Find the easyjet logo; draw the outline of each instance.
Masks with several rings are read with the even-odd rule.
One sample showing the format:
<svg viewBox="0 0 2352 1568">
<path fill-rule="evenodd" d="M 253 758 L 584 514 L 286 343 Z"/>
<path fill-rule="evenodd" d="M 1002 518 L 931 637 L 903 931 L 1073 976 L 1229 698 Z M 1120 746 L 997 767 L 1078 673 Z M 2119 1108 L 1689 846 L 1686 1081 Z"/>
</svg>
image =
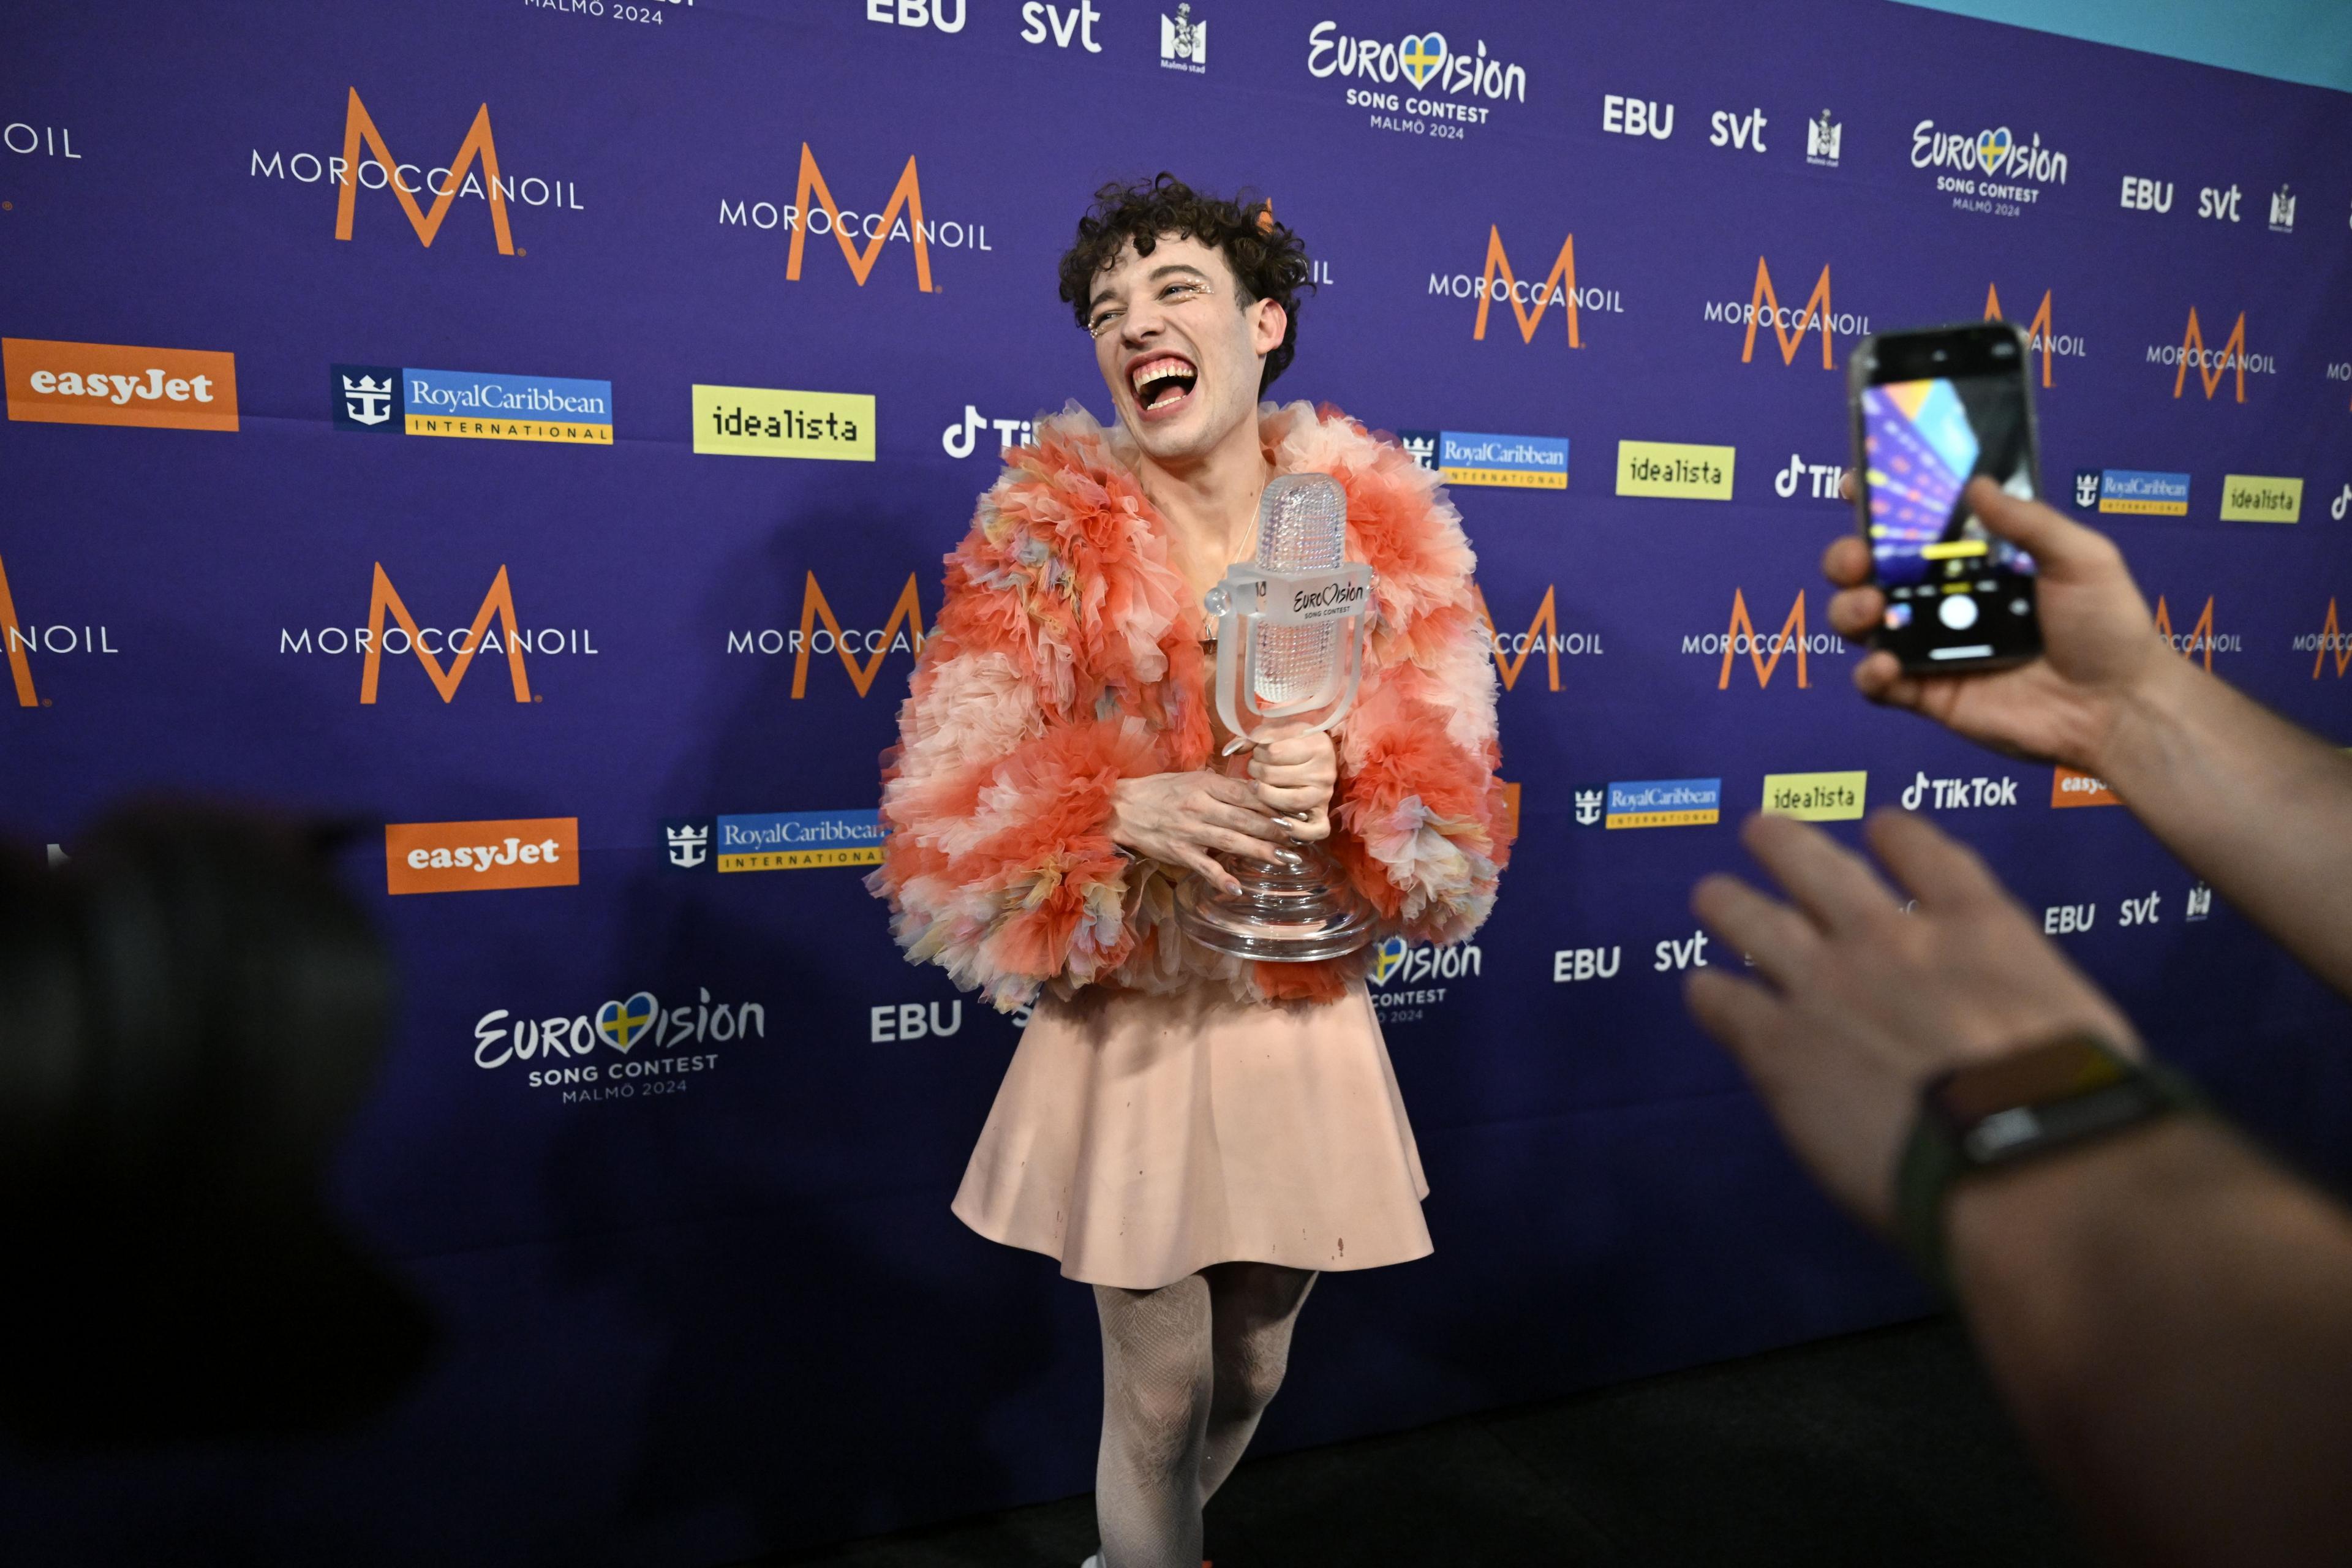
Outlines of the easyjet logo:
<svg viewBox="0 0 2352 1568">
<path fill-rule="evenodd" d="M 1842 638 L 1831 633 L 1810 634 L 1807 626 L 1805 595 L 1801 588 L 1777 634 L 1759 634 L 1740 589 L 1736 587 L 1729 622 L 1724 634 L 1685 635 L 1681 649 L 1685 655 L 1721 656 L 1718 689 L 1729 689 L 1737 658 L 1747 655 L 1759 689 L 1768 688 L 1784 655 L 1793 652 L 1796 685 L 1801 689 L 1809 686 L 1808 655 L 1843 654 L 1847 649 Z"/>
<path fill-rule="evenodd" d="M 2298 652 L 2306 649 L 2315 652 L 2312 678 L 2318 680 L 2332 655 L 2336 676 L 2341 679 L 2352 666 L 2352 637 L 2346 634 L 2339 623 L 2336 599 L 2331 595 L 2322 626 L 2317 634 L 2308 634 L 2295 638 L 2294 646 Z M 5 580 L 0 580 L 0 612 L 5 612 Z"/>
<path fill-rule="evenodd" d="M 2249 353 L 2247 347 L 2245 311 L 2239 311 L 2229 335 L 2219 348 L 2208 348 L 2197 310 L 2191 305 L 2181 343 L 2151 345 L 2147 352 L 2147 363 L 2176 365 L 2175 399 L 2184 395 L 2189 369 L 2196 369 L 2207 400 L 2211 401 L 2226 377 L 2234 375 L 2235 402 L 2245 403 L 2245 376 L 2250 369 L 2257 374 L 2276 374 L 2276 363 L 2273 355 Z"/>
<path fill-rule="evenodd" d="M 517 819 L 387 825 L 386 831 L 387 891 L 394 895 L 579 885 L 577 818 L 554 819 Z"/>
<path fill-rule="evenodd" d="M 2235 634 L 2216 633 L 2214 623 L 2214 598 L 2209 595 L 2196 621 L 2186 633 L 2177 632 L 2166 599 L 2160 595 L 2153 621 L 2158 636 L 2183 657 L 2194 661 L 2201 658 L 2204 669 L 2210 670 L 2215 651 L 2235 653 L 2242 651 L 2241 638 Z"/>
<path fill-rule="evenodd" d="M 1786 365 L 1791 365 L 1809 331 L 1819 334 L 1822 368 L 1834 369 L 1833 335 L 1865 336 L 1871 330 L 1867 315 L 1836 313 L 1832 306 L 1831 268 L 1826 262 L 1801 307 L 1782 307 L 1765 258 L 1760 255 L 1750 298 L 1745 304 L 1736 299 L 1707 301 L 1704 308 L 1705 321 L 1746 327 L 1741 363 L 1751 363 L 1759 324 L 1770 324 Z"/>
<path fill-rule="evenodd" d="M 1572 657 L 1604 653 L 1599 633 L 1560 633 L 1558 626 L 1555 586 L 1549 584 L 1526 633 L 1504 634 L 1497 629 L 1482 588 L 1473 584 L 1475 607 L 1486 632 L 1488 643 L 1505 691 L 1514 689 L 1530 657 L 1539 651 L 1544 655 L 1549 691 L 1560 691 L 1559 657 L 1564 653 Z"/>
<path fill-rule="evenodd" d="M 235 433 L 238 428 L 235 358 L 232 353 L 8 338 L 0 340 L 0 364 L 4 364 L 8 417 L 15 421 L 131 426 Z"/>
<path fill-rule="evenodd" d="M 919 654 L 925 635 L 916 576 L 911 572 L 886 621 L 878 626 L 844 627 L 813 571 L 806 574 L 800 618 L 796 627 L 729 631 L 726 649 L 730 654 L 793 655 L 794 666 L 791 697 L 796 700 L 805 697 L 812 657 L 838 656 L 859 698 L 868 695 L 886 658 L 894 653 Z"/>
<path fill-rule="evenodd" d="M 2053 357 L 2081 357 L 2084 353 L 2084 340 L 2078 335 L 2060 334 L 2054 331 L 2053 313 L 2053 290 L 2045 289 L 2037 310 L 2026 326 L 2030 353 L 2041 356 L 2041 385 L 2048 389 L 2053 384 L 2052 365 Z M 1996 284 L 1990 284 L 1983 317 L 1985 321 L 2006 320 Z"/>
<path fill-rule="evenodd" d="M 842 206 L 835 199 L 808 143 L 802 143 L 793 202 L 781 206 L 772 201 L 719 200 L 720 226 L 772 230 L 780 226 L 790 232 L 786 279 L 801 280 L 807 237 L 834 237 L 856 285 L 866 284 L 888 243 L 905 243 L 912 249 L 918 291 L 935 292 L 931 263 L 932 248 L 989 250 L 985 225 L 951 219 L 936 221 L 927 217 L 916 157 L 910 154 L 884 206 L 860 211 Z"/>
</svg>

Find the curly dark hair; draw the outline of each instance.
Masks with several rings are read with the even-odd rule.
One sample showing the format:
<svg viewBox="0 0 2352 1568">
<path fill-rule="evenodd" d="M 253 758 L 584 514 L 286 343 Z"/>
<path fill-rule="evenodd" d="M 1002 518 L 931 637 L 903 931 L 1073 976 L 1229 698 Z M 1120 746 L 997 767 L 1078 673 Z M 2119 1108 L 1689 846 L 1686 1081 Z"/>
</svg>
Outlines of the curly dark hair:
<svg viewBox="0 0 2352 1568">
<path fill-rule="evenodd" d="M 1273 216 L 1272 204 L 1245 191 L 1230 201 L 1202 195 L 1164 171 L 1148 182 L 1107 184 L 1097 192 L 1092 208 L 1078 223 L 1076 241 L 1059 263 L 1060 297 L 1072 307 L 1079 326 L 1086 327 L 1095 279 L 1116 264 L 1126 245 L 1132 242 L 1139 256 L 1150 256 L 1161 237 L 1189 237 L 1222 252 L 1241 289 L 1237 309 L 1265 299 L 1281 304 L 1286 316 L 1284 338 L 1265 357 L 1260 385 L 1261 395 L 1295 358 L 1300 288 L 1314 289 L 1303 241 Z"/>
</svg>

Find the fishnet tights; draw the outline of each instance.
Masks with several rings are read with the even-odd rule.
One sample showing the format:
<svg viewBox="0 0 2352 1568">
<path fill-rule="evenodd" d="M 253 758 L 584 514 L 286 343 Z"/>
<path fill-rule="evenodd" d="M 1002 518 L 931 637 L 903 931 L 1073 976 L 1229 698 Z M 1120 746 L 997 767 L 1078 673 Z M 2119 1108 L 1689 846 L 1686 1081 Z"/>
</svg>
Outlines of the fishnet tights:
<svg viewBox="0 0 2352 1568">
<path fill-rule="evenodd" d="M 1312 1272 L 1258 1263 L 1226 1263 L 1151 1291 L 1095 1287 L 1104 1344 L 1105 1411 L 1096 1489 L 1103 1568 L 1194 1568 L 1202 1562 L 1202 1507 L 1235 1467 L 1282 1380 L 1297 1316 L 1317 1276 Z"/>
</svg>

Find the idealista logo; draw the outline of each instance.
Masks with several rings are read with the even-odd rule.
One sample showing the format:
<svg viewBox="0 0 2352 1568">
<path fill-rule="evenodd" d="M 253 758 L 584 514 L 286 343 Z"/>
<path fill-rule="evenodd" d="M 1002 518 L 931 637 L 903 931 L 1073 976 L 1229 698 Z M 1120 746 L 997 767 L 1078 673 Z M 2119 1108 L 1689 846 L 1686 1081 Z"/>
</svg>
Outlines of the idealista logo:
<svg viewBox="0 0 2352 1568">
<path fill-rule="evenodd" d="M 1628 496 L 1713 500 L 1731 500 L 1737 448 L 1732 447 L 1662 442 L 1622 440 L 1619 441 L 1615 494 Z"/>
<path fill-rule="evenodd" d="M 1193 17 L 1191 4 L 1179 4 L 1172 17 L 1163 13 L 1160 17 L 1160 59 L 1162 68 L 1198 74 L 1206 73 L 1208 20 Z"/>
<path fill-rule="evenodd" d="M 1580 287 L 1577 279 L 1572 233 L 1568 234 L 1542 281 L 1520 279 L 1513 268 L 1496 226 L 1491 225 L 1482 273 L 1475 279 L 1467 273 L 1430 275 L 1428 291 L 1432 296 L 1478 300 L 1471 334 L 1475 342 L 1486 340 L 1490 306 L 1497 298 L 1509 303 L 1524 342 L 1532 342 L 1546 311 L 1555 304 L 1562 307 L 1566 339 L 1570 348 L 1581 348 L 1580 313 L 1623 314 L 1621 293 L 1602 287 Z"/>
<path fill-rule="evenodd" d="M 895 652 L 919 653 L 926 630 L 915 575 L 911 574 L 881 627 L 845 630 L 812 571 L 807 574 L 799 626 L 790 632 L 775 627 L 728 631 L 726 653 L 775 656 L 789 652 L 795 658 L 792 696 L 796 700 L 806 694 L 811 654 L 838 654 L 859 697 L 867 696 L 886 658 Z"/>
<path fill-rule="evenodd" d="M 331 422 L 337 431 L 611 446 L 614 435 L 613 394 L 608 381 L 334 363 L 330 375 Z"/>
<path fill-rule="evenodd" d="M 1914 126 L 1909 160 L 1914 168 L 1955 171 L 1936 175 L 1936 189 L 1950 194 L 1954 209 L 2014 216 L 2037 201 L 2047 185 L 2066 184 L 2069 162 L 2065 153 L 2043 147 L 2038 132 L 2028 140 L 2014 135 L 2007 126 L 1982 131 L 1974 134 L 1938 132 L 1932 118 Z"/>
<path fill-rule="evenodd" d="M 1474 603 L 1491 639 L 1491 648 L 1504 689 L 1513 689 L 1531 654 L 1540 650 L 1545 655 L 1549 691 L 1561 690 L 1559 659 L 1564 654 L 1573 657 L 1603 655 L 1600 633 L 1574 632 L 1563 635 L 1558 629 L 1555 584 L 1549 584 L 1526 633 L 1504 634 L 1497 630 L 1481 586 L 1473 583 Z"/>
<path fill-rule="evenodd" d="M 422 247 L 430 248 L 457 201 L 470 198 L 486 204 L 497 250 L 507 257 L 523 254 L 513 242 L 509 204 L 518 202 L 529 208 L 583 212 L 576 181 L 534 174 L 519 177 L 502 172 L 487 102 L 480 105 L 449 163 L 429 167 L 397 160 L 354 86 L 349 90 L 341 155 L 322 158 L 311 153 L 251 152 L 249 176 L 315 184 L 325 179 L 339 187 L 334 237 L 342 242 L 353 239 L 359 191 L 390 190 Z M 429 212 L 417 200 L 421 194 L 434 198 Z"/>
<path fill-rule="evenodd" d="M 857 287 L 865 287 L 888 243 L 906 244 L 912 250 L 917 291 L 935 292 L 931 264 L 931 249 L 991 251 L 984 225 L 956 219 L 934 221 L 927 218 L 916 158 L 911 153 L 880 211 L 846 209 L 835 201 L 808 142 L 802 145 L 793 202 L 782 207 L 768 200 L 719 202 L 719 225 L 770 231 L 781 226 L 790 234 L 786 280 L 801 281 L 806 237 L 834 237 Z"/>
<path fill-rule="evenodd" d="M 2187 633 L 2176 633 L 2165 597 L 2160 595 L 2153 618 L 2158 636 L 2186 658 L 2194 660 L 2201 657 L 2204 668 L 2210 672 L 2215 652 L 2242 653 L 2242 638 L 2236 634 L 2216 633 L 2214 622 L 2214 597 L 2209 595 L 2196 622 Z"/>
<path fill-rule="evenodd" d="M 2066 808 L 2121 805 L 2121 801 L 2103 781 L 2092 775 L 2062 766 L 2053 771 L 2051 802 L 2053 808 Z"/>
<path fill-rule="evenodd" d="M 2053 357 L 2083 357 L 2086 352 L 2084 339 L 2078 335 L 2056 333 L 2053 321 L 2053 290 L 2046 289 L 2038 308 L 2026 327 L 2029 339 L 2029 353 L 2042 356 L 2042 386 L 2051 387 Z M 1996 285 L 1989 285 L 1983 320 L 2005 320 Z"/>
<path fill-rule="evenodd" d="M 131 426 L 235 433 L 239 428 L 234 353 L 227 353 L 7 338 L 0 340 L 0 362 L 5 362 L 8 418 L 15 421 Z"/>
<path fill-rule="evenodd" d="M 2220 520 L 2293 524 L 2298 521 L 2304 485 L 2303 479 L 2230 474 L 2224 476 Z"/>
<path fill-rule="evenodd" d="M 1571 795 L 1574 820 L 1579 826 L 1599 826 L 1611 830 L 1718 824 L 1720 819 L 1721 783 L 1719 778 L 1618 782 L 1575 787 Z"/>
<path fill-rule="evenodd" d="M 2180 344 L 2150 344 L 2146 354 L 2147 363 L 2177 367 L 2173 397 L 2179 398 L 2185 391 L 2187 374 L 2193 366 L 2198 372 L 2208 402 L 2213 398 L 2226 375 L 2235 373 L 2235 401 L 2245 403 L 2245 376 L 2249 369 L 2259 374 L 2276 374 L 2275 356 L 2249 353 L 2246 349 L 2246 312 L 2239 311 L 2230 335 L 2220 349 L 2207 349 L 2197 310 L 2191 305 Z"/>
<path fill-rule="evenodd" d="M 1368 975 L 1378 1016 L 1383 1026 L 1422 1021 L 1428 1008 L 1443 1002 L 1449 987 L 1430 981 L 1455 981 L 1482 975 L 1484 956 L 1475 942 L 1411 945 L 1402 935 L 1391 935 L 1372 948 L 1372 966 Z"/>
<path fill-rule="evenodd" d="M 757 814 L 666 819 L 663 825 L 667 864 L 675 870 L 700 874 L 750 872 L 881 864 L 885 831 L 877 808 Z"/>
<path fill-rule="evenodd" d="M 4 562 L 0 562 L 0 647 L 4 649 L 17 707 L 29 709 L 49 705 L 38 693 L 34 681 L 30 655 L 37 653 L 45 657 L 116 653 L 107 626 L 27 625 L 19 620 Z"/>
<path fill-rule="evenodd" d="M 1832 300 L 1831 268 L 1826 262 L 1802 307 L 1793 310 L 1780 304 L 1766 258 L 1760 256 L 1749 300 L 1743 304 L 1736 299 L 1706 301 L 1702 309 L 1704 321 L 1746 327 L 1741 363 L 1751 363 L 1759 323 L 1769 324 L 1778 341 L 1785 366 L 1791 365 L 1808 331 L 1819 333 L 1822 367 L 1835 369 L 1832 333 L 1861 337 L 1871 331 L 1867 315 L 1836 314 Z"/>
<path fill-rule="evenodd" d="M 395 895 L 579 885 L 577 818 L 389 824 L 385 829 L 388 891 Z"/>
<path fill-rule="evenodd" d="M 697 384 L 692 387 L 695 453 L 875 462 L 875 396 L 867 395 Z"/>
<path fill-rule="evenodd" d="M 1527 72 L 1520 66 L 1489 55 L 1485 39 L 1476 40 L 1474 53 L 1458 52 L 1437 30 L 1408 35 L 1394 40 L 1344 36 L 1336 21 L 1325 20 L 1309 28 L 1307 68 L 1312 77 L 1370 83 L 1345 89 L 1346 106 L 1369 110 L 1368 124 L 1373 129 L 1459 141 L 1466 138 L 1466 127 L 1486 124 L 1494 103 L 1526 102 Z M 1404 91 L 1383 90 L 1384 87 L 1402 87 Z"/>
<path fill-rule="evenodd" d="M 2186 516 L 2189 510 L 2191 476 L 2186 473 L 2117 469 L 2082 469 L 2075 472 L 2074 499 L 2077 507 L 2107 514 Z"/>
<path fill-rule="evenodd" d="M 761 1003 L 715 1004 L 709 988 L 698 988 L 698 1000 L 668 1008 L 649 990 L 605 1002 L 590 1013 L 520 1019 L 503 1007 L 485 1013 L 476 1023 L 474 1059 L 478 1068 L 495 1070 L 511 1062 L 541 1062 L 528 1076 L 529 1088 L 562 1088 L 563 1104 L 591 1102 L 686 1091 L 683 1075 L 711 1071 L 719 1056 L 708 1046 L 765 1037 L 765 1008 Z M 623 1056 L 618 1063 L 595 1057 L 598 1045 Z M 629 1052 L 644 1044 L 663 1055 L 632 1058 Z M 677 1050 L 688 1044 L 698 1048 L 688 1054 Z"/>
<path fill-rule="evenodd" d="M 453 700 L 477 654 L 487 653 L 505 657 L 514 700 L 520 704 L 540 700 L 529 685 L 524 655 L 597 655 L 589 628 L 521 627 L 505 565 L 500 566 L 468 627 L 419 626 L 380 563 L 374 563 L 367 625 L 362 627 L 281 628 L 280 654 L 341 656 L 355 652 L 363 656 L 360 702 L 376 703 L 383 653 L 391 652 L 397 658 L 413 652 L 445 704 Z M 455 656 L 445 671 L 438 658 L 444 652 Z"/>
<path fill-rule="evenodd" d="M 1569 486 L 1570 444 L 1567 438 L 1431 431 L 1399 431 L 1399 442 L 1422 468 L 1434 468 L 1449 484 L 1564 489 Z"/>
<path fill-rule="evenodd" d="M 1843 654 L 1848 650 L 1842 638 L 1831 633 L 1808 634 L 1804 591 L 1800 589 L 1778 633 L 1768 635 L 1758 633 L 1741 591 L 1736 587 L 1729 623 L 1724 634 L 1685 635 L 1682 640 L 1683 654 L 1721 658 L 1718 690 L 1729 689 L 1736 658 L 1747 655 L 1760 689 L 1769 687 L 1784 654 L 1793 652 L 1796 683 L 1801 689 L 1809 687 L 1808 654 Z"/>
<path fill-rule="evenodd" d="M 1761 813 L 1808 821 L 1858 820 L 1864 816 L 1867 787 L 1867 771 L 1769 774 L 1764 777 Z"/>
</svg>

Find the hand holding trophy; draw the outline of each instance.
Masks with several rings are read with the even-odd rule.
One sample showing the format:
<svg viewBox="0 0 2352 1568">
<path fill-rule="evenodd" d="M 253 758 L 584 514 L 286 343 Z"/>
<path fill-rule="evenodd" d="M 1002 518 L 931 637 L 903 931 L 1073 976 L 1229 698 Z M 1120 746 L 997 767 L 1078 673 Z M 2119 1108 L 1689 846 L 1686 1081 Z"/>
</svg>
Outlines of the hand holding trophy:
<svg viewBox="0 0 2352 1568">
<path fill-rule="evenodd" d="M 1345 561 L 1346 493 L 1326 474 L 1291 474 L 1272 479 L 1261 499 L 1256 553 L 1252 563 L 1234 566 L 1205 603 L 1219 623 L 1215 679 L 1218 713 L 1235 739 L 1228 752 L 1274 733 L 1327 731 L 1337 726 L 1352 705 L 1362 674 L 1374 576 L 1368 566 Z M 1259 961 L 1307 962 L 1343 955 L 1363 946 L 1371 936 L 1372 912 L 1326 854 L 1309 845 L 1273 849 L 1265 861 L 1229 860 L 1240 890 L 1223 894 L 1197 875 L 1179 889 L 1179 921 L 1191 939 L 1218 952 Z"/>
</svg>

